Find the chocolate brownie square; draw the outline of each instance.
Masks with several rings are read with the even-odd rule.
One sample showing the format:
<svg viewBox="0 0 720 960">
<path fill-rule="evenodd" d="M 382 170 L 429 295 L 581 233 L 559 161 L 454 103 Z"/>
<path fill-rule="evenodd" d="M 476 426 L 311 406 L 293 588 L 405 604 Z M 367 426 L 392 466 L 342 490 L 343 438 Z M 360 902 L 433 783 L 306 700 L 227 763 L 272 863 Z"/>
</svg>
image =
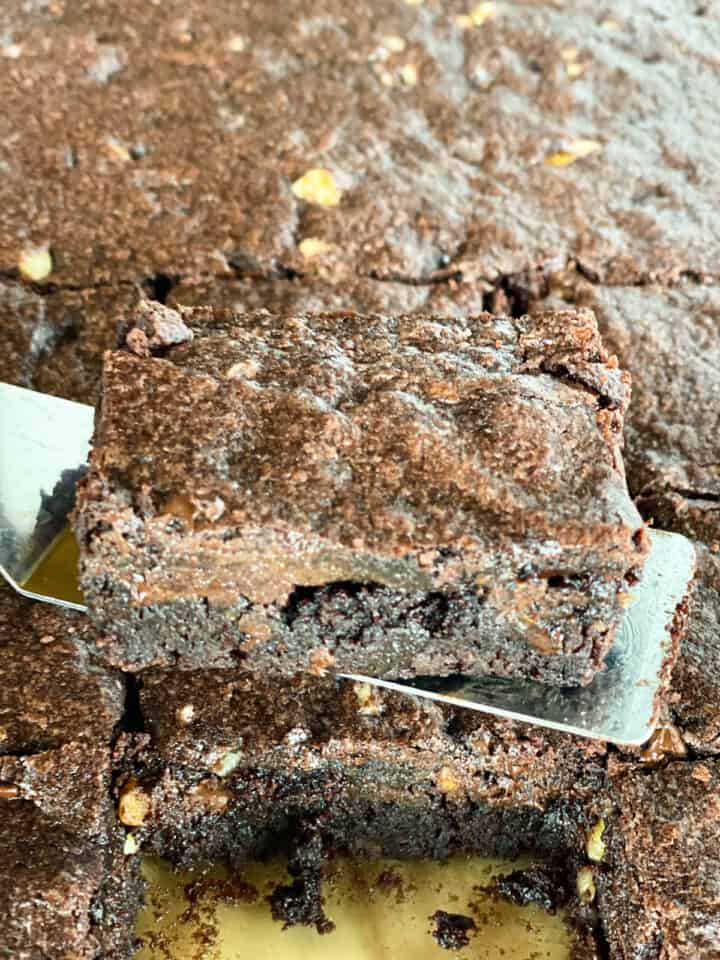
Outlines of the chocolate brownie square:
<svg viewBox="0 0 720 960">
<path fill-rule="evenodd" d="M 30 800 L 9 800 L 0 798 L 0 956 L 17 960 L 126 960 L 134 951 L 132 932 L 141 895 L 138 875 L 132 860 L 124 856 L 122 831 L 117 829 L 101 844 L 52 817 L 47 816 Z"/>
<path fill-rule="evenodd" d="M 610 956 L 620 958 L 640 957 L 652 960 L 668 957 L 693 959 L 717 957 L 720 946 L 720 900 L 718 886 L 720 871 L 720 770 L 716 759 L 705 759 L 692 762 L 674 762 L 653 771 L 636 767 L 618 772 L 609 790 L 613 808 L 602 837 L 601 861 L 596 872 L 599 913 Z"/>
<path fill-rule="evenodd" d="M 81 549 L 81 584 L 106 657 L 127 669 L 173 663 L 188 667 L 239 662 L 258 672 L 283 675 L 329 667 L 387 677 L 454 673 L 530 676 L 555 684 L 587 683 L 600 668 L 622 617 L 627 585 L 642 567 L 646 546 L 643 525 L 626 491 L 620 447 L 629 386 L 625 374 L 606 359 L 592 313 L 559 312 L 513 319 L 483 315 L 467 319 L 339 313 L 283 315 L 190 309 L 175 311 L 148 303 L 137 312 L 126 350 L 108 354 L 88 475 L 79 488 L 75 525 Z"/>
<path fill-rule="evenodd" d="M 119 675 L 92 661 L 82 641 L 89 631 L 86 617 L 49 606 L 24 600 L 4 585 L 0 589 L 0 777 L 7 794 L 30 800 L 46 815 L 64 821 L 81 833 L 102 836 L 105 829 L 111 776 L 111 745 L 124 708 L 124 683 Z"/>
<path fill-rule="evenodd" d="M 125 779 L 119 781 L 119 817 L 137 847 L 186 867 L 212 858 L 238 865 L 250 859 L 289 854 L 302 884 L 314 885 L 316 906 L 324 867 L 336 856 L 444 859 L 452 855 L 476 853 L 512 857 L 527 849 L 564 859 L 566 852 L 581 847 L 602 796 L 605 779 L 605 749 L 602 744 L 525 726 L 350 681 L 301 677 L 272 683 L 236 670 L 177 671 L 149 670 L 141 677 L 140 704 L 146 732 L 128 757 Z M 296 888 L 289 900 L 296 902 L 301 891 Z"/>
<path fill-rule="evenodd" d="M 124 858 L 124 834 L 116 824 L 111 794 L 114 767 L 113 750 L 124 707 L 124 684 L 118 675 L 91 660 L 83 643 L 89 627 L 84 616 L 22 599 L 4 586 L 0 590 L 0 916 L 0 956 L 36 960 L 130 956 L 132 944 L 132 926 L 141 895 L 136 858 Z"/>
<path fill-rule="evenodd" d="M 720 543 L 720 373 L 716 358 L 720 349 L 720 288 L 715 284 L 685 282 L 677 286 L 606 287 L 590 283 L 575 271 L 565 271 L 549 278 L 550 295 L 533 301 L 544 308 L 574 305 L 593 309 L 606 347 L 632 376 L 632 400 L 626 416 L 626 442 L 624 454 L 629 487 L 643 515 L 661 528 L 674 530 L 711 545 Z"/>
</svg>

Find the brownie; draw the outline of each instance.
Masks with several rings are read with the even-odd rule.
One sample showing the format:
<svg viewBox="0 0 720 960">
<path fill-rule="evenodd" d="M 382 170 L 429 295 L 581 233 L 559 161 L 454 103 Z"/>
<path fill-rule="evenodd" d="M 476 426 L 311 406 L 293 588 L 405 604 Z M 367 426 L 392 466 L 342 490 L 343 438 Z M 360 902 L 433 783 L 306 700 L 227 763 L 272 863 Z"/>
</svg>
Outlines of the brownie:
<svg viewBox="0 0 720 960">
<path fill-rule="evenodd" d="M 514 723 L 349 681 L 300 677 L 275 684 L 236 670 L 181 671 L 156 669 L 141 675 L 140 704 L 145 730 L 120 786 L 119 816 L 144 852 L 161 853 L 184 867 L 210 858 L 241 862 L 318 845 L 317 857 L 346 853 L 362 857 L 445 858 L 455 853 L 481 853 L 512 857 L 527 848 L 550 853 L 581 844 L 604 784 L 605 754 L 604 745 Z"/>
<path fill-rule="evenodd" d="M 138 310 L 126 351 L 107 355 L 89 474 L 80 486 L 74 524 L 81 548 L 81 584 L 106 657 L 128 669 L 174 662 L 188 667 L 242 661 L 248 668 L 270 674 L 335 668 L 388 677 L 461 672 L 533 677 L 556 684 L 587 683 L 601 666 L 623 614 L 624 590 L 642 566 L 646 544 L 642 524 L 626 492 L 620 449 L 628 387 L 625 375 L 605 358 L 592 313 L 559 312 L 514 319 L 482 315 L 467 320 L 333 313 L 285 316 L 185 308 L 180 312 L 148 304 Z"/>
<path fill-rule="evenodd" d="M 0 800 L 0 911 L 3 921 L 0 931 L 0 957 L 22 960 L 123 960 L 134 953 L 132 932 L 141 894 L 138 875 L 130 859 L 124 856 L 122 831 L 115 829 L 109 843 L 99 844 L 52 817 L 48 817 L 30 800 Z"/>
<path fill-rule="evenodd" d="M 94 404 L 98 394 L 103 352 L 117 346 L 127 313 L 139 300 L 140 290 L 133 285 L 80 290 L 58 290 L 42 294 L 16 283 L 3 283 L 0 278 L 0 333 L 3 338 L 4 349 L 0 359 L 0 380 L 80 402 Z"/>
<path fill-rule="evenodd" d="M 710 544 L 720 544 L 720 367 L 716 359 L 720 350 L 720 287 L 687 282 L 671 289 L 657 286 L 629 287 L 605 287 L 588 283 L 576 274 L 562 275 L 558 288 L 541 304 L 566 305 L 566 301 L 594 309 L 607 350 L 617 354 L 622 365 L 631 372 L 634 393 L 626 418 L 626 444 L 624 453 L 629 487 L 643 515 L 654 520 L 656 526 L 677 531 Z"/>
<path fill-rule="evenodd" d="M 697 544 L 697 576 L 691 598 L 687 632 L 681 641 L 680 652 L 672 677 L 671 694 L 667 708 L 668 715 L 681 734 L 684 743 L 690 751 L 702 754 L 720 754 L 720 556 Z"/>
<path fill-rule="evenodd" d="M 86 618 L 58 608 L 26 601 L 5 587 L 0 589 L 0 908 L 0 956 L 36 960 L 130 956 L 133 921 L 141 897 L 137 861 L 124 859 L 124 835 L 116 823 L 111 797 L 114 741 L 124 712 L 125 685 L 117 675 L 91 660 L 83 641 L 88 629 Z"/>
<path fill-rule="evenodd" d="M 704 759 L 693 762 L 675 762 L 651 771 L 635 768 L 620 771 L 613 779 L 610 795 L 613 804 L 602 838 L 605 849 L 596 873 L 598 907 L 609 955 L 620 960 L 641 957 L 645 960 L 710 958 L 718 956 L 720 945 L 720 908 L 717 883 L 720 876 L 720 769 L 717 760 Z"/>
<path fill-rule="evenodd" d="M 640 751 L 622 753 L 595 742 L 382 690 L 359 682 L 301 677 L 272 684 L 236 670 L 179 671 L 158 669 L 141 674 L 140 707 L 144 728 L 118 782 L 118 811 L 134 846 L 186 868 L 212 858 L 238 867 L 247 860 L 288 854 L 294 879 L 270 897 L 274 917 L 286 923 L 312 923 L 323 929 L 327 919 L 322 910 L 323 877 L 335 856 L 443 859 L 462 852 L 511 858 L 532 851 L 543 861 L 496 884 L 496 890 L 516 902 L 537 902 L 549 909 L 564 908 L 579 930 L 575 957 L 711 957 L 699 947 L 711 944 L 720 915 L 713 891 L 719 858 L 716 759 L 672 760 L 685 755 L 682 739 L 675 755 L 666 733 Z M 693 941 L 683 909 L 697 921 Z M 687 862 L 698 881 L 687 885 Z M 651 952 L 662 941 L 667 953 Z M 673 910 L 686 926 L 669 919 Z"/>
<path fill-rule="evenodd" d="M 48 816 L 69 821 L 80 833 L 103 834 L 111 775 L 111 741 L 124 709 L 124 685 L 119 676 L 91 660 L 82 639 L 88 632 L 86 618 L 51 606 L 26 601 L 3 585 L 0 594 L 0 780 L 13 786 L 18 796 L 31 800 Z"/>
<path fill-rule="evenodd" d="M 229 0 L 191 10 L 179 0 L 157 6 L 113 1 L 96 6 L 6 3 L 0 33 L 3 44 L 0 207 L 0 273 L 17 273 L 36 247 L 50 252 L 50 273 L 29 271 L 46 282 L 82 286 L 168 275 L 333 271 L 414 280 L 456 273 L 498 285 L 507 274 L 575 258 L 593 276 L 611 283 L 677 279 L 684 271 L 717 275 L 720 232 L 707 197 L 719 193 L 717 139 L 713 134 L 720 73 L 715 58 L 720 30 L 712 7 L 689 0 L 651 4 L 527 2 L 490 7 L 472 17 L 472 5 L 446 0 L 430 4 L 367 0 L 350 11 L 336 0 L 295 0 L 277 10 L 239 7 Z"/>
</svg>

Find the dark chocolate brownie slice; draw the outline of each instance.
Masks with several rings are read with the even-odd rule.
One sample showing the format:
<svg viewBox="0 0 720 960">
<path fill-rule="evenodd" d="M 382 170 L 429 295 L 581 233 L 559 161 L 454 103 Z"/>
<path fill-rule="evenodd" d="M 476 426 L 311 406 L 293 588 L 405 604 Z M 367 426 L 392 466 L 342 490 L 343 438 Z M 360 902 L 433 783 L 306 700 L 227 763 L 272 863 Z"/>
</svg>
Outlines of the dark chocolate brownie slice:
<svg viewBox="0 0 720 960">
<path fill-rule="evenodd" d="M 105 827 L 111 772 L 111 742 L 124 706 L 124 685 L 118 675 L 92 661 L 82 641 L 88 630 L 86 618 L 46 605 L 26 601 L 4 586 L 0 588 L 0 778 L 17 796 L 32 800 L 46 815 L 71 823 L 78 832 L 101 835 Z"/>
<path fill-rule="evenodd" d="M 533 850 L 543 857 L 543 866 L 511 876 L 499 889 L 507 895 L 567 908 L 580 929 L 577 957 L 670 957 L 685 941 L 665 927 L 667 954 L 651 952 L 648 932 L 663 924 L 670 900 L 695 900 L 706 927 L 696 930 L 695 953 L 679 951 L 677 957 L 712 956 L 698 948 L 720 923 L 720 904 L 711 896 L 719 856 L 715 760 L 666 764 L 674 751 L 659 741 L 634 756 L 607 752 L 603 744 L 516 724 L 346 681 L 299 679 L 272 685 L 233 670 L 190 671 L 150 670 L 142 676 L 140 703 L 146 729 L 119 782 L 119 817 L 129 831 L 129 843 L 186 867 L 212 857 L 238 865 L 247 859 L 289 853 L 295 879 L 271 898 L 275 916 L 285 921 L 323 924 L 322 879 L 326 864 L 337 854 L 441 859 L 458 852 L 511 856 Z M 678 837 L 690 837 L 686 856 L 667 848 Z M 700 880 L 686 890 L 686 862 Z M 607 952 L 594 947 L 598 921 Z M 692 794 L 697 780 L 703 796 Z M 674 833 L 662 820 L 673 820 Z"/>
<path fill-rule="evenodd" d="M 720 769 L 717 760 L 705 759 L 692 762 L 674 762 L 653 771 L 635 767 L 620 770 L 611 783 L 610 796 L 612 806 L 598 851 L 600 862 L 594 872 L 600 918 L 611 957 L 620 960 L 675 958 L 685 960 L 720 957 Z"/>
<path fill-rule="evenodd" d="M 32 801 L 0 799 L 0 956 L 5 960 L 122 960 L 133 953 L 132 931 L 141 896 L 139 879 L 133 860 L 124 855 L 122 831 L 114 828 L 108 842 L 100 844 L 53 817 L 48 817 Z"/>
<path fill-rule="evenodd" d="M 133 843 L 185 865 L 210 857 L 238 862 L 318 841 L 324 857 L 342 851 L 363 857 L 444 858 L 454 853 L 477 852 L 511 857 L 528 848 L 552 853 L 581 843 L 604 784 L 605 752 L 601 744 L 494 719 L 349 681 L 301 678 L 274 684 L 235 670 L 186 671 L 150 670 L 143 675 L 139 702 L 147 732 L 128 768 L 126 782 L 120 784 L 119 819 L 132 831 Z"/>
<path fill-rule="evenodd" d="M 124 706 L 124 685 L 119 676 L 91 660 L 83 643 L 88 627 L 86 617 L 22 599 L 5 586 L 0 589 L 0 916 L 0 957 L 39 959 L 126 957 L 131 951 L 133 915 L 141 899 L 136 859 L 125 859 L 123 833 L 116 825 L 111 797 L 114 740 Z"/>
<path fill-rule="evenodd" d="M 108 354 L 89 474 L 80 486 L 75 523 L 81 546 L 81 584 L 92 618 L 103 634 L 102 652 L 126 668 L 180 661 L 183 666 L 224 665 L 238 657 L 254 670 L 283 674 L 328 667 L 392 677 L 454 672 L 530 675 L 555 684 L 586 683 L 601 665 L 622 616 L 626 580 L 643 566 L 643 527 L 626 491 L 620 449 L 628 389 L 625 375 L 606 360 L 591 313 L 560 312 L 513 319 L 483 315 L 466 320 L 339 313 L 281 316 L 195 309 L 173 310 L 147 304 L 138 313 L 127 351 Z"/>
<path fill-rule="evenodd" d="M 713 8 L 689 0 L 628 4 L 526 2 L 494 6 L 473 17 L 470 5 L 449 0 L 412 4 L 365 0 L 349 9 L 337 0 L 297 0 L 269 10 L 224 0 L 192 11 L 180 0 L 155 5 L 114 0 L 99 6 L 3 4 L 0 140 L 1 272 L 20 271 L 30 279 L 76 285 L 176 274 L 325 270 L 416 279 L 456 272 L 495 283 L 507 274 L 576 257 L 587 271 L 611 282 L 677 278 L 684 270 L 717 274 L 720 234 L 710 199 L 719 192 L 717 118 L 720 28 Z"/>
</svg>

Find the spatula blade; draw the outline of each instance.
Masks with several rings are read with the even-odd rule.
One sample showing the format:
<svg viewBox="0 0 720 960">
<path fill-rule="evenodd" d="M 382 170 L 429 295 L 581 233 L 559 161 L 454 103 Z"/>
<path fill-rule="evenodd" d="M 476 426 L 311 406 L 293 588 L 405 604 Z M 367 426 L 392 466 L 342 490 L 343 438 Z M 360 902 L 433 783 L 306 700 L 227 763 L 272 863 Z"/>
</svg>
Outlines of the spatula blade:
<svg viewBox="0 0 720 960">
<path fill-rule="evenodd" d="M 530 681 L 489 678 L 422 678 L 397 684 L 355 675 L 354 679 L 493 714 L 587 737 L 629 745 L 641 745 L 651 736 L 657 721 L 657 700 L 672 650 L 672 630 L 676 611 L 688 593 L 695 569 L 695 551 L 690 541 L 680 535 L 659 531 L 650 531 L 651 547 L 640 582 L 631 589 L 631 601 L 603 671 L 587 687 L 559 688 Z"/>
<path fill-rule="evenodd" d="M 22 587 L 67 522 L 67 516 L 74 503 L 75 484 L 84 471 L 93 429 L 94 411 L 91 407 L 0 382 L 0 571 L 16 590 L 24 595 L 81 610 L 86 608 L 77 603 L 28 591 Z"/>
</svg>

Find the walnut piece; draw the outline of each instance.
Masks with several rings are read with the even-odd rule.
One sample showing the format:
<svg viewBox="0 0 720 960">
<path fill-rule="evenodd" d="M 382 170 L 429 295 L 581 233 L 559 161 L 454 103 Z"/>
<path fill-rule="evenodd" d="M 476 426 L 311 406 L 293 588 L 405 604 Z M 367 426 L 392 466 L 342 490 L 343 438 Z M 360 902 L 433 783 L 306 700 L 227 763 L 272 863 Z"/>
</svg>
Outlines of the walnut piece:
<svg viewBox="0 0 720 960">
<path fill-rule="evenodd" d="M 51 254 L 49 250 L 45 248 L 31 248 L 22 252 L 18 261 L 18 269 L 20 273 L 25 279 L 35 283 L 39 283 L 47 279 L 53 271 L 53 262 Z"/>
<path fill-rule="evenodd" d="M 318 168 L 312 168 L 294 182 L 291 188 L 294 195 L 307 202 L 323 206 L 335 206 L 339 204 L 341 196 L 341 192 L 332 173 L 328 169 Z"/>
<path fill-rule="evenodd" d="M 606 844 L 603 838 L 606 825 L 604 819 L 600 818 L 586 835 L 586 852 L 588 857 L 591 861 L 599 863 L 603 860 L 606 852 Z"/>
<path fill-rule="evenodd" d="M 151 807 L 151 798 L 141 786 L 135 780 L 130 780 L 123 789 L 120 795 L 118 807 L 118 815 L 120 822 L 126 826 L 141 826 L 149 815 Z"/>
<path fill-rule="evenodd" d="M 589 866 L 584 866 L 578 872 L 576 878 L 576 887 L 579 899 L 586 903 L 592 903 L 596 896 L 596 887 L 594 879 L 593 868 Z"/>
<path fill-rule="evenodd" d="M 457 777 L 451 768 L 447 766 L 443 766 L 437 773 L 435 778 L 435 782 L 438 789 L 442 794 L 446 795 L 459 792 L 461 784 Z"/>
</svg>

